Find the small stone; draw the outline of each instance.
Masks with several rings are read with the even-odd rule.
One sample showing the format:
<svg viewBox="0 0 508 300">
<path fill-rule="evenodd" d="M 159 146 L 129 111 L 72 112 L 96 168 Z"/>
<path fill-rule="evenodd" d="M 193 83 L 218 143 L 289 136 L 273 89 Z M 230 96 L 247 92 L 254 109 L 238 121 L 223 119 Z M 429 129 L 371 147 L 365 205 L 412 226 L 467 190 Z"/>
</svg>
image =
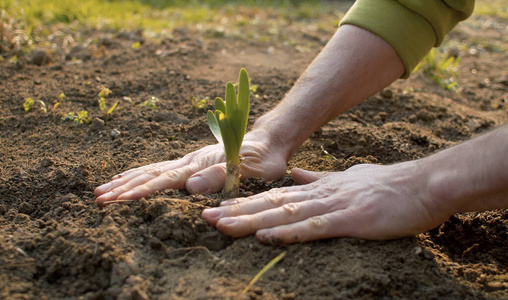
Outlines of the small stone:
<svg viewBox="0 0 508 300">
<path fill-rule="evenodd" d="M 418 247 L 413 248 L 413 250 L 416 256 L 421 256 L 423 252 L 423 250 L 420 246 L 416 246 Z"/>
<path fill-rule="evenodd" d="M 472 131 L 470 132 L 475 132 L 477 129 L 481 127 L 481 125 L 477 120 L 473 119 L 469 120 L 466 124 L 469 128 Z"/>
<path fill-rule="evenodd" d="M 292 300 L 296 299 L 296 294 L 294 293 L 286 293 L 281 295 L 281 299 L 286 300 Z"/>
<path fill-rule="evenodd" d="M 19 207 L 18 210 L 18 212 L 24 214 L 29 215 L 35 211 L 35 207 L 33 205 L 26 202 L 22 202 Z"/>
<path fill-rule="evenodd" d="M 105 124 L 105 123 L 102 119 L 95 117 L 94 117 L 90 126 L 90 131 L 94 132 L 97 131 L 102 130 Z"/>
<path fill-rule="evenodd" d="M 113 129 L 110 134 L 110 135 L 113 139 L 118 138 L 121 134 L 121 132 L 119 130 L 115 129 Z"/>
<path fill-rule="evenodd" d="M 32 52 L 29 59 L 30 63 L 36 65 L 40 66 L 48 64 L 50 62 L 50 58 L 47 52 L 38 50 L 36 50 Z"/>
<path fill-rule="evenodd" d="M 40 165 L 42 168 L 46 168 L 52 166 L 54 163 L 51 159 L 45 158 L 41 160 Z"/>
<path fill-rule="evenodd" d="M 388 98 L 392 98 L 393 96 L 393 91 L 390 89 L 383 89 L 380 93 L 383 97 Z"/>
<path fill-rule="evenodd" d="M 387 113 L 385 112 L 382 112 L 378 113 L 378 116 L 380 120 L 384 122 L 385 120 L 386 122 L 387 117 Z"/>
<path fill-rule="evenodd" d="M 434 113 L 426 111 L 421 111 L 417 113 L 417 117 L 423 121 L 427 122 L 431 122 L 431 121 L 435 120 L 436 117 Z"/>
</svg>

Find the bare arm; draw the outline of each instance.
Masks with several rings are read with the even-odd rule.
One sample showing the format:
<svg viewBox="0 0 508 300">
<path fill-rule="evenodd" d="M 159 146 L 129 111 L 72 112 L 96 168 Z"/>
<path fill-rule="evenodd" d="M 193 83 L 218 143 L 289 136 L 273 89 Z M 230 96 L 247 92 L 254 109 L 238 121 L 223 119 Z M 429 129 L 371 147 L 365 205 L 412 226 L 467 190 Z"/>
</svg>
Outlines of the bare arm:
<svg viewBox="0 0 508 300">
<path fill-rule="evenodd" d="M 440 152 L 421 161 L 421 166 L 429 176 L 430 201 L 429 206 L 437 211 L 442 211 L 447 215 L 459 212 L 480 211 L 503 208 L 508 208 L 508 125 L 504 125 L 496 130 L 446 150 Z"/>
<path fill-rule="evenodd" d="M 405 71 L 402 61 L 395 50 L 384 40 L 372 33 L 362 28 L 350 25 L 343 25 L 335 34 L 327 45 L 312 63 L 279 105 L 275 109 L 258 119 L 253 130 L 262 130 L 271 138 L 271 142 L 284 148 L 286 161 L 288 160 L 300 145 L 316 130 L 335 117 L 363 101 L 390 84 L 401 76 Z"/>
</svg>

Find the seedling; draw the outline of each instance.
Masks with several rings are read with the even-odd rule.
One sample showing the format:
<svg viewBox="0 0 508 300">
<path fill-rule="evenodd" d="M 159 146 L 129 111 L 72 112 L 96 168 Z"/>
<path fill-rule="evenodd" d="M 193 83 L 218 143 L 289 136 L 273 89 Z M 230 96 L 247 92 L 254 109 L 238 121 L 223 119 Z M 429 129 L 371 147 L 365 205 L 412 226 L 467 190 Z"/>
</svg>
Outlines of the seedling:
<svg viewBox="0 0 508 300">
<path fill-rule="evenodd" d="M 156 96 L 151 96 L 150 98 L 142 103 L 143 106 L 148 107 L 152 109 L 157 110 L 157 106 L 160 102 L 159 98 L 155 97 Z"/>
<path fill-rule="evenodd" d="M 106 104 L 106 100 L 108 96 L 112 93 L 111 90 L 110 90 L 102 85 L 101 90 L 98 95 L 99 97 L 99 101 L 98 99 L 100 110 L 105 112 L 105 118 L 107 122 L 109 116 L 116 108 L 119 102 L 118 101 L 116 102 L 108 109 Z"/>
<path fill-rule="evenodd" d="M 437 50 L 434 48 L 429 52 L 415 69 L 414 72 L 417 72 L 418 70 L 422 70 L 424 74 L 432 79 L 435 83 L 439 85 L 443 88 L 447 90 L 455 90 L 457 85 L 457 81 L 455 80 L 456 72 L 460 59 L 450 55 L 439 55 Z"/>
<path fill-rule="evenodd" d="M 26 98 L 23 104 L 23 107 L 25 112 L 29 112 L 34 104 L 37 103 L 40 105 L 40 110 L 45 113 L 47 112 L 46 104 L 41 100 L 33 100 L 33 99 L 29 97 L 27 98 Z"/>
<path fill-rule="evenodd" d="M 92 121 L 91 120 L 88 116 L 88 112 L 86 110 L 82 110 L 77 114 L 73 112 L 68 113 L 67 115 L 62 118 L 62 121 L 66 121 L 68 120 L 75 121 L 73 122 L 77 125 L 84 124 L 88 124 Z"/>
<path fill-rule="evenodd" d="M 198 110 L 206 108 L 208 105 L 209 98 L 208 97 L 201 99 L 199 97 L 193 96 L 191 98 L 191 104 L 194 111 L 198 111 Z"/>
<path fill-rule="evenodd" d="M 237 197 L 239 193 L 240 163 L 241 163 L 240 151 L 244 136 L 246 131 L 250 105 L 250 99 L 249 78 L 246 70 L 242 68 L 239 75 L 238 94 L 232 82 L 228 82 L 226 86 L 225 101 L 218 97 L 214 100 L 215 112 L 209 110 L 207 114 L 208 124 L 213 134 L 218 141 L 224 148 L 226 159 L 227 168 L 225 185 L 223 191 L 223 195 L 224 199 Z"/>
<path fill-rule="evenodd" d="M 32 98 L 28 97 L 29 98 L 26 98 L 23 104 L 24 111 L 26 112 L 30 111 L 31 107 L 35 104 L 35 102 Z"/>
<path fill-rule="evenodd" d="M 59 99 L 57 103 L 55 103 L 51 110 L 51 111 L 55 110 L 58 106 L 60 106 L 65 97 L 65 94 L 64 93 L 60 93 L 58 97 L 58 99 Z"/>
</svg>

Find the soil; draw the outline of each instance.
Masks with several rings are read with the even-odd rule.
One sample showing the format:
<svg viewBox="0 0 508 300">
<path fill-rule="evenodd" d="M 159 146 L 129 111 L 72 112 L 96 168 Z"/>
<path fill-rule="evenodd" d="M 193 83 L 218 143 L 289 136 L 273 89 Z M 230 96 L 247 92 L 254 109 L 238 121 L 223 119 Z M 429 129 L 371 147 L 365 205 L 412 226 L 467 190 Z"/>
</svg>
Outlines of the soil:
<svg viewBox="0 0 508 300">
<path fill-rule="evenodd" d="M 45 49 L 14 64 L 4 61 L 0 66 L 0 299 L 394 299 L 463 299 L 508 298 L 508 210 L 457 214 L 436 229 L 413 237 L 387 241 L 369 241 L 352 238 L 339 238 L 280 247 L 262 245 L 252 236 L 235 240 L 223 235 L 199 218 L 203 208 L 215 205 L 219 195 L 190 195 L 184 191 L 166 190 L 131 204 L 117 204 L 101 209 L 94 204 L 93 189 L 116 174 L 134 167 L 178 158 L 215 141 L 206 124 L 206 109 L 194 108 L 189 99 L 222 96 L 226 81 L 235 81 L 240 67 L 246 67 L 257 89 L 249 124 L 276 105 L 334 32 L 332 28 L 313 34 L 300 33 L 304 49 L 275 41 L 244 41 L 225 36 L 211 36 L 183 29 L 175 30 L 172 37 L 157 42 L 146 40 L 140 32 L 83 31 L 83 40 L 59 52 Z M 290 166 L 313 170 L 341 171 L 360 163 L 388 164 L 424 157 L 499 126 L 508 121 L 508 55 L 506 51 L 507 20 L 474 16 L 469 22 L 459 25 L 449 36 L 448 50 L 461 58 L 457 77 L 458 91 L 446 91 L 418 72 L 407 81 L 400 81 L 335 119 L 311 136 L 289 162 Z M 294 184 L 288 175 L 276 182 L 255 178 L 242 181 L 241 195 L 250 195 L 278 187 Z M 262 277 L 246 295 L 241 292 L 262 267 L 284 250 L 287 256 Z M 108 106 L 119 100 L 118 108 L 106 119 L 97 102 L 101 84 L 111 89 Z M 82 110 L 105 121 L 79 125 L 61 119 L 69 113 Z M 22 108 L 26 97 L 45 102 L 48 112 L 42 112 L 37 102 L 28 113 Z M 156 110 L 142 104 L 152 97 L 160 99 Z M 60 106 L 52 109 L 62 91 L 66 96 Z M 130 46 L 139 40 L 140 48 Z"/>
</svg>

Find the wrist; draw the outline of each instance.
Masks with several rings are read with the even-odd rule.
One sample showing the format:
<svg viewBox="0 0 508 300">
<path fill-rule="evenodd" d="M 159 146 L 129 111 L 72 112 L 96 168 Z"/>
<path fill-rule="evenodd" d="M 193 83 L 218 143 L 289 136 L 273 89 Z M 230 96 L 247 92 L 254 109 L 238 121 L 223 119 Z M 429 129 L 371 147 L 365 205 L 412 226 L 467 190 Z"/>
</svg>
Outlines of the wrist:
<svg viewBox="0 0 508 300">
<path fill-rule="evenodd" d="M 250 140 L 261 141 L 267 145 L 271 149 L 278 152 L 281 157 L 287 162 L 305 140 L 308 136 L 303 131 L 298 129 L 298 125 L 289 120 L 284 120 L 283 116 L 277 116 L 275 111 L 271 111 L 258 119 L 255 123 L 251 132 Z"/>
<path fill-rule="evenodd" d="M 426 209 L 427 213 L 432 221 L 432 226 L 436 226 L 447 220 L 452 215 L 456 213 L 454 205 L 455 205 L 451 198 L 451 194 L 449 193 L 448 184 L 441 179 L 446 176 L 436 164 L 436 162 L 432 156 L 409 162 L 414 164 L 414 169 L 416 173 L 414 178 L 418 178 L 418 183 L 421 193 L 420 197 L 422 205 Z"/>
</svg>

